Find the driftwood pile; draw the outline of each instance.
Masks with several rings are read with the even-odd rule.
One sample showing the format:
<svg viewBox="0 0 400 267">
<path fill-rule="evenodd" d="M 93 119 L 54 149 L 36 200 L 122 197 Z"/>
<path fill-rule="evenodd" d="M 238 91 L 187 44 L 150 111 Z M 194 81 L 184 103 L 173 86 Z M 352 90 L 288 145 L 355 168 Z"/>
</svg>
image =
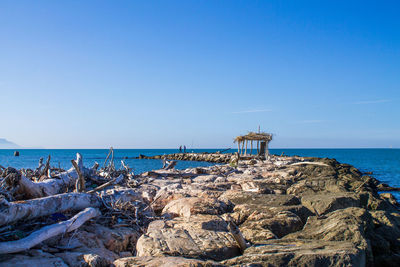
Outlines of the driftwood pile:
<svg viewBox="0 0 400 267">
<path fill-rule="evenodd" d="M 113 148 L 112 147 L 102 167 L 97 163 L 91 168 L 84 167 L 82 155 L 77 153 L 75 160 L 71 160 L 72 166 L 68 171 L 50 165 L 51 157 L 49 156 L 44 164 L 40 158 L 38 167 L 34 170 L 28 169 L 17 170 L 11 167 L 6 168 L 0 165 L 0 254 L 14 253 L 28 250 L 44 241 L 56 236 L 75 230 L 89 220 L 94 219 L 99 223 L 108 226 L 117 224 L 124 225 L 145 225 L 151 219 L 152 213 L 148 206 L 142 203 L 143 199 L 133 188 L 139 185 L 131 168 L 121 161 L 121 169 L 115 169 Z"/>
</svg>

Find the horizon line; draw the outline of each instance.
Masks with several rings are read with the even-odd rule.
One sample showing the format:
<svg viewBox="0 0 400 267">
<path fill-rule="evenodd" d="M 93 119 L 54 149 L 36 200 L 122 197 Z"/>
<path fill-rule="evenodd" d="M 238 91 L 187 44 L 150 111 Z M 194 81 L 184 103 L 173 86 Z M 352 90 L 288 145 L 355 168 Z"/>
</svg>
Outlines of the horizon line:
<svg viewBox="0 0 400 267">
<path fill-rule="evenodd" d="M 400 147 L 277 147 L 279 148 L 273 147 L 268 148 L 271 149 L 324 149 L 400 149 Z M 108 150 L 111 148 L 0 148 L 0 150 L 54 150 Z M 119 148 L 113 147 L 114 150 L 169 150 L 180 150 L 177 148 Z M 207 147 L 209 148 L 185 148 L 188 150 L 203 150 L 207 149 L 214 150 L 218 149 L 223 150 L 228 150 L 228 148 L 211 148 Z M 237 148 L 229 148 L 229 150 L 237 150 Z M 252 148 L 255 149 L 257 148 Z"/>
</svg>

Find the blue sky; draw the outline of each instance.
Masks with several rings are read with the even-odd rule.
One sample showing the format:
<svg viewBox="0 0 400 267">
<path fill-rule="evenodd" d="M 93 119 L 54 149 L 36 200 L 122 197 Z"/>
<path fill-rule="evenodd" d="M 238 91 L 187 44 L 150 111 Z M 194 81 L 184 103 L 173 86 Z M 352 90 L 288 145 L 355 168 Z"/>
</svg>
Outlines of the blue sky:
<svg viewBox="0 0 400 267">
<path fill-rule="evenodd" d="M 102 148 L 112 146 L 122 148 L 172 148 L 185 144 L 196 148 L 221 147 L 235 147 L 232 143 L 233 137 L 258 128 L 276 134 L 271 147 L 400 147 L 400 16 L 400 3 L 396 1 L 5 1 L 0 2 L 0 136 L 26 147 L 67 148 Z"/>
</svg>

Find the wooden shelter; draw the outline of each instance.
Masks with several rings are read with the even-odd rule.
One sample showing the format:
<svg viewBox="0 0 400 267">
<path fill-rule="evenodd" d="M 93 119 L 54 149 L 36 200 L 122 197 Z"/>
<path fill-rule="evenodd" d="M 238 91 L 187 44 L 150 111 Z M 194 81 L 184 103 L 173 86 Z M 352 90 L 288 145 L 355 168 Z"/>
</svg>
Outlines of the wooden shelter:
<svg viewBox="0 0 400 267">
<path fill-rule="evenodd" d="M 253 141 L 257 141 L 257 155 L 263 155 L 267 156 L 269 155 L 268 146 L 269 143 L 272 139 L 272 134 L 263 132 L 256 133 L 254 132 L 250 132 L 246 135 L 241 136 L 237 136 L 234 140 L 235 144 L 237 141 L 238 145 L 238 153 L 241 155 L 247 155 L 247 152 L 248 142 L 250 142 L 250 155 L 252 155 L 253 149 Z"/>
</svg>

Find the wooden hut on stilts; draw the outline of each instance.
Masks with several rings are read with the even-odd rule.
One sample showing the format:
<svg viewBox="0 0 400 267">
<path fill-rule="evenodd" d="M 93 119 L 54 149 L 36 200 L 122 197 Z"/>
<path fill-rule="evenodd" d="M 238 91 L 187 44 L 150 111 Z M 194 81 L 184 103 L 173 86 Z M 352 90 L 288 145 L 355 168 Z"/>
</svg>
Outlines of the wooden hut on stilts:
<svg viewBox="0 0 400 267">
<path fill-rule="evenodd" d="M 268 145 L 269 143 L 272 139 L 272 134 L 263 132 L 256 133 L 254 132 L 249 132 L 247 135 L 239 136 L 234 139 L 234 142 L 238 144 L 238 151 L 239 155 L 244 156 L 248 156 L 247 150 L 249 141 L 250 143 L 250 154 L 248 155 L 253 155 L 253 142 L 256 142 L 257 148 L 257 153 L 256 155 L 260 156 L 264 156 L 264 154 L 267 159 L 269 155 Z"/>
</svg>

